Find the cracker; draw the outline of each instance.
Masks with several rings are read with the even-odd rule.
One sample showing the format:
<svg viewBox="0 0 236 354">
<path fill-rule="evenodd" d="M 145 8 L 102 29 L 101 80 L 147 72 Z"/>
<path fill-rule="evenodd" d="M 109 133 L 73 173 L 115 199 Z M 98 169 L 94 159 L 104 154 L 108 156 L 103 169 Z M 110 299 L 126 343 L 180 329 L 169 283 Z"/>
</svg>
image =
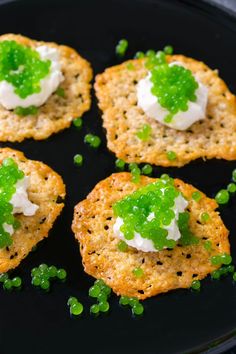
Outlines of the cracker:
<svg viewBox="0 0 236 354">
<path fill-rule="evenodd" d="M 21 224 L 20 228 L 15 231 L 12 237 L 13 241 L 12 245 L 6 248 L 0 249 L 0 273 L 6 272 L 11 269 L 17 267 L 24 257 L 25 258 L 35 245 L 44 238 L 48 236 L 49 231 L 52 227 L 54 222 L 61 212 L 64 206 L 63 200 L 65 196 L 65 186 L 60 176 L 44 163 L 27 159 L 22 152 L 3 147 L 0 151 L 0 164 L 5 157 L 12 157 L 16 162 L 20 169 L 24 171 L 25 175 L 30 177 L 29 183 L 28 194 L 31 201 L 39 206 L 39 208 L 33 216 L 25 216 L 22 214 L 16 214 L 15 217 L 19 220 Z"/>
<path fill-rule="evenodd" d="M 59 96 L 54 92 L 43 106 L 39 107 L 37 114 L 23 117 L 16 114 L 12 111 L 6 109 L 0 105 L 0 141 L 21 141 L 27 138 L 32 138 L 36 140 L 46 139 L 51 135 L 69 127 L 73 119 L 81 116 L 85 111 L 89 110 L 91 104 L 90 93 L 92 74 L 92 70 L 90 64 L 84 59 L 73 49 L 67 46 L 59 45 L 58 44 L 32 40 L 20 35 L 8 34 L 0 36 L 0 41 L 7 40 L 14 40 L 19 43 L 34 48 L 43 45 L 56 48 L 59 52 L 62 71 L 65 79 L 60 85 L 65 91 L 65 98 Z"/>
<path fill-rule="evenodd" d="M 142 176 L 139 185 L 131 183 L 131 173 L 116 173 L 98 183 L 86 199 L 79 203 L 75 208 L 72 228 L 76 238 L 80 243 L 80 247 L 84 268 L 86 272 L 96 278 L 103 279 L 113 290 L 118 295 L 134 296 L 142 299 L 177 288 L 189 288 L 193 280 L 202 279 L 217 268 L 211 264 L 210 257 L 218 253 L 230 253 L 230 247 L 228 239 L 228 232 L 216 210 L 217 206 L 216 200 L 210 199 L 201 192 L 202 198 L 198 203 L 191 199 L 191 194 L 198 189 L 177 179 L 175 181 L 175 185 L 185 196 L 189 200 L 190 222 L 190 229 L 199 239 L 199 244 L 190 246 L 177 246 L 172 250 L 167 249 L 159 252 L 143 252 L 131 247 L 125 252 L 119 251 L 117 247 L 119 239 L 114 236 L 113 227 L 115 220 L 113 213 L 112 206 L 116 201 L 133 192 L 138 188 L 156 180 L 152 178 Z M 210 220 L 205 224 L 200 221 L 201 212 L 207 212 L 210 216 Z M 140 266 L 145 274 L 140 278 L 135 277 L 132 271 Z M 212 251 L 208 252 L 204 247 L 204 243 L 207 239 L 212 242 Z"/>
<path fill-rule="evenodd" d="M 136 88 L 138 81 L 146 76 L 145 59 L 134 60 L 106 69 L 104 73 L 96 76 L 95 88 L 100 108 L 103 112 L 103 124 L 107 132 L 108 148 L 120 158 L 129 163 L 133 162 L 140 163 L 144 162 L 164 166 L 182 166 L 197 158 L 208 159 L 213 158 L 231 160 L 236 160 L 236 103 L 235 96 L 231 94 L 224 82 L 219 78 L 217 70 L 213 71 L 202 62 L 180 55 L 174 55 L 167 58 L 169 62 L 176 61 L 184 63 L 209 90 L 209 96 L 207 108 L 207 118 L 195 123 L 187 131 L 178 131 L 165 126 L 146 116 L 142 109 L 137 106 L 137 99 Z M 152 128 L 152 133 L 148 141 L 142 141 L 136 135 L 137 131 L 145 124 L 149 124 Z M 169 161 L 165 153 L 170 150 L 174 151 L 177 155 L 177 160 Z M 127 63 L 133 63 L 134 70 L 128 70 Z"/>
</svg>

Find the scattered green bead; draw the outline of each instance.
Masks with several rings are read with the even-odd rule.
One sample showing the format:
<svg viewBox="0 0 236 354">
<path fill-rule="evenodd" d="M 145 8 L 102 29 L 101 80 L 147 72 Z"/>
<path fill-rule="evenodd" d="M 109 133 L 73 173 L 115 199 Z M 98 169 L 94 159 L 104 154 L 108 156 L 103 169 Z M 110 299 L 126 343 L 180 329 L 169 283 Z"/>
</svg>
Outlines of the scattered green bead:
<svg viewBox="0 0 236 354">
<path fill-rule="evenodd" d="M 76 297 L 71 296 L 71 298 L 70 296 L 67 302 L 67 305 L 70 306 L 74 305 L 72 304 L 78 303 L 78 301 Z"/>
<path fill-rule="evenodd" d="M 122 252 L 126 252 L 128 248 L 128 246 L 126 242 L 122 240 L 120 242 L 119 240 L 118 246 L 117 246 L 120 251 Z"/>
<path fill-rule="evenodd" d="M 205 223 L 206 222 L 210 220 L 210 215 L 206 212 L 204 212 L 202 213 L 200 219 L 201 217 L 201 222 Z"/>
<path fill-rule="evenodd" d="M 166 154 L 169 161 L 173 161 L 176 160 L 177 156 L 175 152 L 173 151 L 168 151 Z"/>
<path fill-rule="evenodd" d="M 41 283 L 41 278 L 38 276 L 33 276 L 32 281 L 31 280 L 32 285 L 37 286 L 39 286 Z"/>
<path fill-rule="evenodd" d="M 236 272 L 234 272 L 233 275 L 233 280 L 236 281 Z"/>
<path fill-rule="evenodd" d="M 152 174 L 152 170 L 153 170 L 151 165 L 147 164 L 143 166 L 142 169 L 142 174 L 147 175 L 151 175 Z"/>
<path fill-rule="evenodd" d="M 229 192 L 227 190 L 223 189 L 221 190 L 216 194 L 215 199 L 218 204 L 227 204 L 229 200 Z"/>
<path fill-rule="evenodd" d="M 226 266 L 227 272 L 228 273 L 234 273 L 235 267 L 236 266 L 229 264 L 231 265 Z"/>
<path fill-rule="evenodd" d="M 101 287 L 105 285 L 105 282 L 101 279 L 97 279 L 94 284 L 95 285 L 99 285 L 97 286 Z"/>
<path fill-rule="evenodd" d="M 108 312 L 109 308 L 109 303 L 106 301 L 103 302 L 101 301 L 98 306 L 99 306 L 99 311 L 104 312 Z"/>
<path fill-rule="evenodd" d="M 214 255 L 216 256 L 212 256 L 210 259 L 212 265 L 220 265 L 222 264 L 222 260 L 220 255 Z"/>
<path fill-rule="evenodd" d="M 234 183 L 230 183 L 229 185 L 228 183 L 227 190 L 228 192 L 232 194 L 234 194 L 236 191 L 236 184 Z"/>
<path fill-rule="evenodd" d="M 236 181 L 236 169 L 234 169 L 232 173 L 232 179 L 235 183 Z"/>
<path fill-rule="evenodd" d="M 41 273 L 44 273 L 47 269 L 48 271 L 48 265 L 46 264 L 40 264 L 38 268 Z"/>
<path fill-rule="evenodd" d="M 8 273 L 3 273 L 1 274 L 0 275 L 0 282 L 2 283 L 6 280 L 8 279 Z"/>
<path fill-rule="evenodd" d="M 140 128 L 141 129 L 137 131 L 136 134 L 139 139 L 143 141 L 147 141 L 149 139 L 152 132 L 152 129 L 150 125 L 149 124 L 145 124 Z"/>
<path fill-rule="evenodd" d="M 125 162 L 121 159 L 117 159 L 115 162 L 116 168 L 120 170 L 124 170 L 125 164 Z"/>
<path fill-rule="evenodd" d="M 84 142 L 89 144 L 92 148 L 97 148 L 99 147 L 101 143 L 101 139 L 98 136 L 90 134 L 86 134 L 88 135 L 85 135 Z"/>
<path fill-rule="evenodd" d="M 192 193 L 192 199 L 197 202 L 199 202 L 202 197 L 201 193 L 198 191 L 196 191 Z"/>
<path fill-rule="evenodd" d="M 121 39 L 118 43 L 116 47 L 116 54 L 121 57 L 123 57 L 125 54 L 127 50 L 128 46 L 128 41 L 125 39 Z"/>
<path fill-rule="evenodd" d="M 131 307 L 133 307 L 133 306 L 138 304 L 139 302 L 139 300 L 135 297 L 130 297 L 129 300 L 129 302 L 128 302 Z"/>
<path fill-rule="evenodd" d="M 61 268 L 62 269 L 58 269 L 57 272 L 57 278 L 61 280 L 62 280 L 66 279 L 67 275 L 67 273 L 65 269 Z"/>
<path fill-rule="evenodd" d="M 58 272 L 57 268 L 55 266 L 51 266 L 48 268 L 49 274 L 49 276 L 52 277 L 52 278 L 57 276 L 57 272 Z"/>
<path fill-rule="evenodd" d="M 55 92 L 58 96 L 64 98 L 65 96 L 65 91 L 62 87 L 58 87 L 58 88 Z"/>
<path fill-rule="evenodd" d="M 99 309 L 99 304 L 95 304 L 91 306 L 90 309 L 90 313 L 94 314 L 98 314 L 100 310 Z"/>
<path fill-rule="evenodd" d="M 144 53 L 140 51 L 139 51 L 135 54 L 135 58 L 137 59 L 140 59 L 145 57 L 145 53 Z"/>
<path fill-rule="evenodd" d="M 74 302 L 70 307 L 70 313 L 73 315 L 77 316 L 81 314 L 82 314 L 83 310 L 83 305 L 79 302 L 74 303 L 76 302 Z"/>
<path fill-rule="evenodd" d="M 78 129 L 82 127 L 83 123 L 82 119 L 80 117 L 73 120 L 73 124 L 77 129 L 78 127 Z"/>
<path fill-rule="evenodd" d="M 134 275 L 138 278 L 142 277 L 144 273 L 142 268 L 138 267 L 139 268 L 136 268 L 132 271 Z"/>
<path fill-rule="evenodd" d="M 139 315 L 143 314 L 144 310 L 144 308 L 142 304 L 141 303 L 137 303 L 133 305 L 132 309 L 132 313 L 135 315 Z"/>
<path fill-rule="evenodd" d="M 225 265 L 228 265 L 232 262 L 232 258 L 229 254 L 223 253 L 221 256 L 221 263 Z"/>
<path fill-rule="evenodd" d="M 103 302 L 107 301 L 107 296 L 104 292 L 100 292 L 97 297 L 97 299 L 99 302 Z"/>
<path fill-rule="evenodd" d="M 221 275 L 221 272 L 218 270 L 216 270 L 211 273 L 211 278 L 215 280 L 216 280 L 220 279 Z"/>
<path fill-rule="evenodd" d="M 33 106 L 25 107 L 17 107 L 14 109 L 14 113 L 20 116 L 36 115 L 38 112 L 38 107 L 31 105 Z"/>
<path fill-rule="evenodd" d="M 165 46 L 163 50 L 165 54 L 170 55 L 174 54 L 173 53 L 173 47 L 169 45 L 168 45 L 166 46 Z"/>
<path fill-rule="evenodd" d="M 81 154 L 77 154 L 75 155 L 73 161 L 74 159 L 74 164 L 79 167 L 82 166 L 83 162 L 83 156 Z"/>
<path fill-rule="evenodd" d="M 134 70 L 134 66 L 132 62 L 128 62 L 126 66 L 128 70 Z"/>
<path fill-rule="evenodd" d="M 100 293 L 101 289 L 100 286 L 95 284 L 95 285 L 92 286 L 89 290 L 89 296 L 95 298 L 97 298 Z"/>
<path fill-rule="evenodd" d="M 13 283 L 12 285 L 12 280 L 8 279 L 6 279 L 3 283 L 3 287 L 5 290 L 9 290 L 12 289 Z"/>
<path fill-rule="evenodd" d="M 212 244 L 210 240 L 208 240 L 204 242 L 204 247 L 209 253 L 212 249 Z"/>
<path fill-rule="evenodd" d="M 191 285 L 191 288 L 194 290 L 200 290 L 201 284 L 199 280 L 194 280 Z"/>
<path fill-rule="evenodd" d="M 40 287 L 44 290 L 48 290 L 50 287 L 50 282 L 46 279 L 42 278 L 40 283 Z"/>
<path fill-rule="evenodd" d="M 110 296 L 111 292 L 111 288 L 109 286 L 105 285 L 104 285 L 100 288 L 102 293 L 106 294 L 106 296 Z"/>
<path fill-rule="evenodd" d="M 17 288 L 21 286 L 22 284 L 22 279 L 19 277 L 14 277 L 12 280 L 12 286 Z"/>
<path fill-rule="evenodd" d="M 129 305 L 129 297 L 125 296 L 121 296 L 119 300 L 119 304 L 125 306 L 125 305 Z"/>
</svg>

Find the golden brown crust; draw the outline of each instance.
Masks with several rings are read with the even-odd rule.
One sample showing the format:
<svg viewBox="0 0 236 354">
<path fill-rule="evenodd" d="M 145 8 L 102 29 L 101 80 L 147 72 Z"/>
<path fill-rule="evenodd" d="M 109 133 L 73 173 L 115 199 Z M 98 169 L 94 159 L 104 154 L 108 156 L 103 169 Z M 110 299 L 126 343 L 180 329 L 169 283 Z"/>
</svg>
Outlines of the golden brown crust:
<svg viewBox="0 0 236 354">
<path fill-rule="evenodd" d="M 20 35 L 8 34 L 0 36 L 0 41 L 7 40 L 14 40 L 21 44 L 35 48 L 41 45 L 45 45 L 56 48 L 59 52 L 62 71 L 65 78 L 61 85 L 65 92 L 65 98 L 59 96 L 55 93 L 51 95 L 44 105 L 38 108 L 38 113 L 32 116 L 28 116 L 22 117 L 17 115 L 12 111 L 6 109 L 0 105 L 0 141 L 21 141 L 27 138 L 32 138 L 36 140 L 40 140 L 45 139 L 51 135 L 69 127 L 73 119 L 81 116 L 85 111 L 89 110 L 91 104 L 90 91 L 91 86 L 90 82 L 92 78 L 92 70 L 90 64 L 84 59 L 73 49 L 67 46 L 45 42 L 32 40 L 26 37 Z"/>
<path fill-rule="evenodd" d="M 226 252 L 230 254 L 230 247 L 228 239 L 228 232 L 216 210 L 218 204 L 201 193 L 202 197 L 198 203 L 192 200 L 191 195 L 197 189 L 177 179 L 174 184 L 185 196 L 189 200 L 190 220 L 190 229 L 200 240 L 199 244 L 195 245 L 182 247 L 178 246 L 171 250 L 164 250 L 160 252 L 140 252 L 130 246 L 127 252 L 120 252 L 117 247 L 119 240 L 113 235 L 113 225 L 115 221 L 112 209 L 113 203 L 134 191 L 139 187 L 155 181 L 155 179 L 142 176 L 139 185 L 132 183 L 130 173 L 117 173 L 98 183 L 90 194 L 75 207 L 72 229 L 76 238 L 80 243 L 80 249 L 85 271 L 96 278 L 101 278 L 119 295 L 135 296 L 142 299 L 177 288 L 189 288 L 193 280 L 205 277 L 217 267 L 212 266 L 209 259 L 213 254 Z M 140 266 L 145 274 L 141 278 L 137 278 L 131 271 Z M 202 212 L 207 212 L 211 219 L 205 224 L 201 224 L 200 217 Z M 212 244 L 212 251 L 208 252 L 203 245 L 206 240 L 210 240 Z"/>
<path fill-rule="evenodd" d="M 49 231 L 52 227 L 54 222 L 61 212 L 64 206 L 63 200 L 65 196 L 65 186 L 60 176 L 44 163 L 27 159 L 22 152 L 7 148 L 2 148 L 0 151 L 0 164 L 5 157 L 12 157 L 16 162 L 20 169 L 24 171 L 25 175 L 30 177 L 28 191 L 29 199 L 40 207 L 33 216 L 15 215 L 21 224 L 20 228 L 16 230 L 13 236 L 13 243 L 9 248 L 0 249 L 0 273 L 6 272 L 11 269 L 17 267 L 23 258 L 25 258 L 35 245 L 44 238 L 48 236 Z"/>
<path fill-rule="evenodd" d="M 129 61 L 133 64 L 134 70 L 130 70 L 126 67 L 128 62 L 106 69 L 104 73 L 96 76 L 95 88 L 100 108 L 103 112 L 103 124 L 106 129 L 109 149 L 115 153 L 117 157 L 122 159 L 129 163 L 134 162 L 140 163 L 145 162 L 157 165 L 168 166 L 182 166 L 191 161 L 198 158 L 209 159 L 214 158 L 230 160 L 236 160 L 236 103 L 235 96 L 231 94 L 224 82 L 219 77 L 216 71 L 212 70 L 202 62 L 180 55 L 169 56 L 168 61 L 179 61 L 185 64 L 209 90 L 209 96 L 207 110 L 207 118 L 194 124 L 186 131 L 179 131 L 169 128 L 146 116 L 142 110 L 137 105 L 136 85 L 138 81 L 147 75 L 147 70 L 144 65 L 144 59 L 140 59 Z M 136 133 L 144 124 L 149 124 L 152 128 L 151 138 L 146 142 L 139 140 Z M 170 150 L 174 151 L 177 155 L 177 160 L 169 161 L 165 153 Z"/>
</svg>

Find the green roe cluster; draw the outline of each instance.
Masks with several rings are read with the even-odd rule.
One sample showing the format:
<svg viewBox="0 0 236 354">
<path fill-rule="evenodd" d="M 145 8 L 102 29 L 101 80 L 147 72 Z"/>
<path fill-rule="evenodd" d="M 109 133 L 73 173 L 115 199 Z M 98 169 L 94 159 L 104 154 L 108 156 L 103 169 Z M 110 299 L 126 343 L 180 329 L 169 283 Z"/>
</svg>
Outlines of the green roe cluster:
<svg viewBox="0 0 236 354">
<path fill-rule="evenodd" d="M 134 315 L 142 315 L 144 311 L 144 307 L 143 306 L 136 297 L 133 297 L 121 296 L 119 302 L 119 304 L 123 306 L 127 306 L 127 305 L 131 307 L 133 316 Z"/>
<path fill-rule="evenodd" d="M 61 280 L 65 280 L 67 276 L 67 275 L 66 271 L 62 268 L 59 269 L 53 265 L 49 266 L 46 264 L 42 264 L 37 267 L 33 268 L 31 272 L 32 281 L 31 282 L 33 286 L 37 286 L 44 290 L 49 290 L 50 286 L 50 281 L 57 278 Z"/>
<path fill-rule="evenodd" d="M 76 297 L 72 297 L 72 295 L 68 300 L 67 304 L 70 308 L 70 314 L 76 316 L 78 316 L 82 314 L 83 310 L 84 309 L 82 304 L 80 303 Z"/>
<path fill-rule="evenodd" d="M 153 51 L 149 51 L 146 63 L 146 66 L 149 70 L 151 75 L 150 79 L 153 85 L 151 90 L 152 94 L 156 96 L 160 105 L 169 111 L 164 121 L 169 124 L 172 120 L 174 115 L 180 111 L 184 112 L 188 110 L 188 105 L 189 101 L 195 102 L 197 98 L 195 93 L 198 86 L 198 84 L 190 70 L 187 69 L 179 65 L 168 65 L 165 53 L 161 51 L 156 53 Z"/>
<path fill-rule="evenodd" d="M 49 74 L 51 64 L 51 60 L 41 60 L 38 52 L 28 47 L 11 40 L 8 40 L 0 42 L 0 81 L 4 80 L 13 85 L 15 89 L 14 91 L 20 98 L 24 99 L 28 96 L 41 91 L 40 80 Z"/>
<path fill-rule="evenodd" d="M 172 248 L 176 245 L 176 241 L 167 239 L 168 233 L 166 228 L 172 221 L 176 217 L 173 208 L 175 204 L 175 200 L 181 193 L 175 188 L 173 179 L 168 176 L 164 175 L 157 181 L 141 188 L 117 202 L 113 206 L 114 215 L 123 219 L 123 224 L 120 229 L 126 240 L 130 240 L 134 238 L 134 233 L 137 232 L 144 238 L 152 240 L 154 247 L 159 251 L 165 248 Z M 185 245 L 189 244 L 196 243 L 197 239 L 192 235 L 189 229 L 189 212 L 179 213 L 178 225 L 181 235 L 180 243 Z M 152 218 L 148 217 L 151 213 L 154 217 Z"/>
<path fill-rule="evenodd" d="M 109 299 L 111 293 L 111 289 L 110 287 L 106 285 L 104 281 L 100 279 L 97 279 L 94 284 L 89 290 L 89 296 L 97 299 L 97 304 L 93 304 L 90 309 L 90 313 L 95 315 L 99 315 L 100 312 L 108 312 L 110 307 L 109 303 L 108 302 L 108 297 Z"/>
<path fill-rule="evenodd" d="M 22 280 L 21 278 L 17 276 L 12 279 L 9 278 L 8 273 L 4 273 L 0 274 L 0 283 L 4 284 L 3 285 L 3 289 L 6 290 L 12 290 L 14 288 L 18 289 L 20 288 L 22 284 Z"/>
<path fill-rule="evenodd" d="M 13 195 L 16 191 L 16 184 L 18 180 L 23 179 L 24 175 L 23 171 L 19 170 L 18 166 L 12 158 L 4 159 L 0 168 L 0 248 L 3 248 L 12 244 L 12 238 L 10 234 L 6 232 L 3 225 L 6 224 L 10 225 L 16 230 L 19 226 L 19 221 L 14 217 L 13 212 L 13 207 L 10 201 Z"/>
</svg>

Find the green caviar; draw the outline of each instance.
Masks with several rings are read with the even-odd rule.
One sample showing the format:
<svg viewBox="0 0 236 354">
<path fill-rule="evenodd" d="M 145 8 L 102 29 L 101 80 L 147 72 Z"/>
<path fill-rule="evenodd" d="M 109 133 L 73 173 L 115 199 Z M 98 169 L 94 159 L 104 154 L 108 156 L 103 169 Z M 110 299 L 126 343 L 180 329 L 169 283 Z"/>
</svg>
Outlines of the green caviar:
<svg viewBox="0 0 236 354">
<path fill-rule="evenodd" d="M 223 253 L 224 254 L 219 254 L 211 257 L 210 260 L 212 265 L 222 265 L 220 264 L 228 265 L 232 262 L 232 258 L 229 254 Z"/>
<path fill-rule="evenodd" d="M 126 252 L 128 248 L 128 246 L 126 242 L 122 240 L 120 242 L 119 240 L 118 246 L 117 246 L 120 251 L 122 252 Z"/>
<path fill-rule="evenodd" d="M 152 88 L 151 90 L 152 94 L 156 96 L 160 105 L 169 111 L 164 120 L 167 124 L 172 121 L 174 115 L 180 111 L 187 112 L 189 102 L 195 102 L 197 98 L 196 95 L 196 91 L 198 87 L 198 84 L 191 71 L 179 65 L 168 65 L 166 58 L 166 54 L 162 51 L 157 52 L 149 51 L 147 54 L 146 66 L 149 70 L 151 75 L 150 79 L 152 83 Z M 165 48 L 165 52 L 169 54 L 173 52 L 173 48 L 169 46 Z"/>
<path fill-rule="evenodd" d="M 133 183 L 139 183 L 140 181 L 140 179 L 141 171 L 136 163 L 133 163 L 129 164 L 129 170 L 131 171 L 132 179 L 131 179 Z"/>
<path fill-rule="evenodd" d="M 125 239 L 130 240 L 134 238 L 134 232 L 140 233 L 141 237 L 146 238 L 152 241 L 155 248 L 159 251 L 165 248 L 172 248 L 176 245 L 176 241 L 167 239 L 168 233 L 166 228 L 176 216 L 173 210 L 175 204 L 175 200 L 181 193 L 175 188 L 173 179 L 164 175 L 157 181 L 138 189 L 138 190 L 112 205 L 115 216 L 123 219 L 123 224 L 120 229 L 124 235 Z M 181 235 L 180 243 L 184 245 L 197 243 L 198 241 L 192 234 L 189 229 L 189 212 L 179 213 L 178 225 Z"/>
<path fill-rule="evenodd" d="M 84 142 L 89 144 L 92 148 L 97 148 L 99 147 L 101 143 L 101 139 L 97 136 L 92 134 L 87 134 L 84 139 Z"/>
<path fill-rule="evenodd" d="M 6 290 L 12 290 L 12 288 L 20 288 L 22 284 L 22 279 L 19 277 L 15 277 L 12 279 L 10 279 L 7 273 L 4 273 L 0 275 L 0 282 L 3 283 L 3 289 Z"/>
<path fill-rule="evenodd" d="M 11 40 L 5 40 L 0 43 L 0 81 L 6 80 L 6 81 L 14 86 L 14 91 L 17 95 L 23 99 L 30 95 L 41 92 L 40 80 L 47 76 L 50 70 L 51 62 L 50 60 L 41 60 L 39 53 L 35 50 Z"/>
<path fill-rule="evenodd" d="M 191 289 L 196 290 L 198 290 L 199 291 L 201 287 L 201 284 L 199 280 L 194 280 L 191 285 Z"/>
<path fill-rule="evenodd" d="M 36 267 L 31 270 L 31 278 L 32 276 L 31 284 L 34 286 L 39 287 L 44 290 L 49 290 L 50 288 L 50 281 L 53 279 L 65 280 L 67 276 L 67 272 L 62 268 L 58 269 L 58 268 L 52 265 L 53 266 L 49 266 L 46 264 L 42 264 L 38 266 L 40 267 Z"/>
<path fill-rule="evenodd" d="M 134 66 L 132 62 L 128 62 L 126 66 L 128 70 L 134 70 Z"/>
<path fill-rule="evenodd" d="M 16 183 L 24 177 L 24 173 L 20 170 L 15 162 L 11 157 L 4 159 L 0 168 L 0 248 L 3 248 L 12 244 L 12 238 L 10 234 L 5 230 L 4 225 L 5 224 L 11 225 L 15 231 L 19 226 L 19 222 L 13 215 L 13 207 L 10 201 L 13 195 L 16 191 Z"/>
<path fill-rule="evenodd" d="M 143 276 L 144 274 L 143 270 L 141 269 L 143 268 L 137 267 L 139 268 L 135 268 L 133 271 L 133 275 L 134 273 L 135 277 L 139 278 Z"/>
<path fill-rule="evenodd" d="M 124 170 L 125 166 L 125 162 L 121 159 L 117 159 L 115 162 L 116 168 L 120 170 Z"/>
<path fill-rule="evenodd" d="M 60 87 L 54 92 L 60 97 L 65 98 L 65 90 L 61 87 Z"/>
<path fill-rule="evenodd" d="M 144 124 L 141 128 L 136 134 L 139 139 L 143 141 L 147 141 L 149 138 L 152 131 L 152 129 L 150 125 L 146 124 Z"/>
<path fill-rule="evenodd" d="M 197 191 L 196 191 L 192 193 L 192 199 L 197 202 L 200 201 L 200 200 L 202 197 L 201 193 Z"/>
<path fill-rule="evenodd" d="M 83 156 L 80 154 L 76 154 L 73 159 L 74 161 L 74 163 L 75 165 L 80 167 L 81 165 L 82 167 L 83 161 Z"/>
<path fill-rule="evenodd" d="M 236 169 L 234 169 L 232 173 L 232 178 L 233 182 L 236 182 Z"/>
<path fill-rule="evenodd" d="M 123 57 L 125 54 L 127 50 L 128 46 L 128 41 L 125 39 L 121 39 L 118 43 L 116 47 L 116 54 L 121 57 Z"/>
<path fill-rule="evenodd" d="M 38 107 L 31 105 L 33 106 L 25 107 L 27 108 L 21 107 L 17 107 L 14 109 L 14 113 L 20 116 L 24 116 L 33 115 L 37 114 L 38 110 Z"/>
<path fill-rule="evenodd" d="M 67 304 L 70 308 L 70 314 L 76 316 L 78 316 L 82 314 L 83 312 L 83 306 L 78 300 L 76 297 L 70 297 L 67 302 Z"/>
<path fill-rule="evenodd" d="M 152 170 L 153 170 L 151 165 L 147 164 L 143 166 L 142 169 L 142 174 L 147 175 L 151 175 L 152 174 Z"/>
<path fill-rule="evenodd" d="M 82 119 L 79 117 L 73 120 L 73 125 L 78 129 L 80 129 L 82 127 L 83 123 Z"/>
<path fill-rule="evenodd" d="M 230 265 L 224 266 L 223 266 L 219 269 L 216 270 L 211 273 L 211 278 L 214 280 L 218 280 L 222 277 L 220 276 L 224 276 L 228 274 L 234 273 L 235 268 L 231 263 Z"/>
<path fill-rule="evenodd" d="M 210 216 L 207 212 L 203 212 L 200 217 L 201 221 L 201 222 L 205 223 L 210 220 Z"/>
<path fill-rule="evenodd" d="M 173 53 L 173 47 L 169 45 L 168 45 L 166 46 L 165 46 L 163 50 L 165 54 L 170 55 L 174 54 Z"/>
<path fill-rule="evenodd" d="M 229 200 L 229 192 L 227 190 L 223 189 L 221 190 L 216 194 L 215 199 L 218 204 L 227 204 Z"/>
<path fill-rule="evenodd" d="M 144 307 L 143 306 L 139 301 L 137 298 L 133 297 L 121 296 L 119 302 L 120 305 L 125 306 L 129 305 L 131 308 L 133 316 L 134 315 L 142 315 L 144 311 Z"/>
<path fill-rule="evenodd" d="M 230 183 L 229 185 L 228 183 L 227 190 L 228 192 L 232 194 L 236 192 L 236 184 L 234 183 Z"/>
<path fill-rule="evenodd" d="M 135 55 L 134 59 L 135 58 L 136 59 L 140 59 L 145 57 L 145 53 L 141 51 L 138 51 Z"/>
<path fill-rule="evenodd" d="M 212 248 L 212 244 L 210 240 L 208 240 L 204 242 L 204 248 L 209 252 L 211 252 Z"/>
<path fill-rule="evenodd" d="M 111 293 L 111 289 L 105 284 L 103 280 L 96 280 L 94 284 L 89 290 L 89 296 L 97 299 L 97 304 L 93 304 L 90 308 L 90 313 L 93 314 L 97 315 L 101 312 L 108 312 L 110 307 L 108 301 L 108 299 Z"/>
<path fill-rule="evenodd" d="M 167 157 L 169 161 L 173 161 L 176 160 L 177 156 L 175 152 L 173 151 L 168 151 L 166 154 Z"/>
</svg>

